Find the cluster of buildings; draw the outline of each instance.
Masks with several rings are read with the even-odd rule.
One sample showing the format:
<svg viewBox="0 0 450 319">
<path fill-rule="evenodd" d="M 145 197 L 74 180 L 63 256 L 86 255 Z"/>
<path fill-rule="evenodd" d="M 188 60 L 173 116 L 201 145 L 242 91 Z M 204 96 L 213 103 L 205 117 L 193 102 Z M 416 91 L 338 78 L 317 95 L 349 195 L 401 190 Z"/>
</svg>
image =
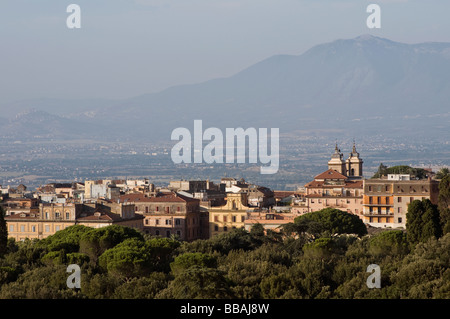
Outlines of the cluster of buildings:
<svg viewBox="0 0 450 319">
<path fill-rule="evenodd" d="M 250 230 L 253 225 L 260 224 L 267 230 L 278 230 L 280 226 L 294 221 L 297 216 L 330 207 L 335 208 L 357 215 L 368 225 L 375 227 L 405 228 L 408 204 L 414 200 L 427 198 L 436 204 L 438 196 L 438 182 L 430 177 L 418 180 L 414 176 L 394 174 L 375 179 L 363 179 L 363 161 L 354 146 L 346 160 L 337 145 L 328 163 L 328 169 L 296 191 L 278 191 L 232 178 L 222 178 L 218 184 L 208 180 L 188 180 L 171 181 L 167 187 L 156 187 L 148 179 L 130 180 L 88 180 L 83 183 L 51 183 L 29 192 L 23 184 L 15 188 L 1 187 L 1 204 L 4 208 L 9 236 L 19 240 L 47 237 L 62 229 L 77 224 L 97 228 L 115 224 L 137 228 L 146 234 L 167 237 L 176 236 L 182 240 L 206 239 L 229 231 L 236 227 Z"/>
</svg>

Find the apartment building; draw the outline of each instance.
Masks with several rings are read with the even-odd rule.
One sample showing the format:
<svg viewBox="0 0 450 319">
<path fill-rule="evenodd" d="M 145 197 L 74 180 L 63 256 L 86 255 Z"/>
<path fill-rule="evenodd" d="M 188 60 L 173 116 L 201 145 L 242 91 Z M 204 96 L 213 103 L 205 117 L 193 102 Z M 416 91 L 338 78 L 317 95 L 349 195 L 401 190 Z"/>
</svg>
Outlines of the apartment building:
<svg viewBox="0 0 450 319">
<path fill-rule="evenodd" d="M 176 236 L 181 240 L 191 241 L 197 239 L 205 239 L 209 237 L 208 220 L 208 211 L 200 211 L 200 200 L 185 196 L 175 192 L 168 193 L 160 193 L 155 196 L 147 196 L 143 194 L 128 194 L 120 196 L 120 202 L 127 203 L 132 203 L 135 207 L 135 213 L 144 216 L 144 220 L 143 231 L 148 234 L 166 237 Z"/>
<path fill-rule="evenodd" d="M 385 178 L 364 180 L 364 187 L 363 212 L 363 221 L 371 226 L 378 227 L 406 228 L 406 217 L 409 203 L 415 200 L 429 199 L 432 203 L 437 204 L 439 191 L 438 187 L 439 181 L 429 179 L 419 180 L 411 180 L 409 176 L 393 174 Z"/>
<path fill-rule="evenodd" d="M 115 203 L 91 204 L 63 203 L 41 203 L 39 206 L 39 211 L 25 212 L 5 216 L 5 220 L 7 224 L 8 236 L 17 240 L 32 239 L 42 239 L 54 234 L 59 231 L 73 225 L 78 224 L 96 228 L 103 227 L 115 224 L 135 228 L 142 230 L 143 226 L 143 217 L 134 213 L 134 205 L 123 205 Z"/>
</svg>

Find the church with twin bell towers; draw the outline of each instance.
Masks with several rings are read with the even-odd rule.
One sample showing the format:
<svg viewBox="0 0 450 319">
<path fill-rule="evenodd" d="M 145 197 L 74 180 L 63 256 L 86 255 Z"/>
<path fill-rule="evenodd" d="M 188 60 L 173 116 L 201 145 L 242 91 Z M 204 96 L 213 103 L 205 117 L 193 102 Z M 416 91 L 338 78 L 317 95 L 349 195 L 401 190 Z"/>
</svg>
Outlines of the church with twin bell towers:
<svg viewBox="0 0 450 319">
<path fill-rule="evenodd" d="M 360 157 L 360 154 L 356 150 L 356 146 L 354 141 L 352 151 L 349 156 L 345 161 L 343 155 L 336 142 L 335 151 L 332 155 L 330 160 L 328 163 L 328 169 L 332 169 L 345 176 L 351 179 L 363 179 L 363 161 Z"/>
</svg>

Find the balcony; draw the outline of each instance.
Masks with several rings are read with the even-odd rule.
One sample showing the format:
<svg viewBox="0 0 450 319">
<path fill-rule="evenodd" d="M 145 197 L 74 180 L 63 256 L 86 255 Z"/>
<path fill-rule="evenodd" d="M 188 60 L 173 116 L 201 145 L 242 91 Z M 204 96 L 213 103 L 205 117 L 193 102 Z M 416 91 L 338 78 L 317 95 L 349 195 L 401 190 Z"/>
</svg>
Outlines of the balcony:
<svg viewBox="0 0 450 319">
<path fill-rule="evenodd" d="M 368 212 L 364 211 L 363 214 L 363 216 L 372 217 L 381 217 L 388 216 L 392 216 L 395 214 L 392 212 L 378 212 L 372 211 L 374 212 Z"/>
</svg>

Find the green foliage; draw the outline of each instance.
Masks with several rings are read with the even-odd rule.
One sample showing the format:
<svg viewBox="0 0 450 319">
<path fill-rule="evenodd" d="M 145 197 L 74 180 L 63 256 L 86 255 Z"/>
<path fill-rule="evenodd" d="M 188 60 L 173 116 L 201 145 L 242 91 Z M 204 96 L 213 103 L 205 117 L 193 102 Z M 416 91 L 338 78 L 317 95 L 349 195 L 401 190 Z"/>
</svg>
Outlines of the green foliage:
<svg viewBox="0 0 450 319">
<path fill-rule="evenodd" d="M 440 223 L 442 230 L 443 234 L 450 233 L 450 173 L 441 178 L 439 185 L 438 207 L 440 216 Z"/>
<path fill-rule="evenodd" d="M 373 178 L 379 178 L 383 176 L 387 176 L 389 174 L 407 174 L 411 175 L 416 178 L 421 179 L 426 178 L 428 173 L 425 169 L 419 168 L 415 168 L 408 166 L 404 165 L 400 165 L 391 167 L 386 166 L 381 163 L 378 170 L 372 177 Z"/>
<path fill-rule="evenodd" d="M 18 270 L 16 268 L 8 267 L 0 267 L 0 286 L 9 282 L 12 282 L 16 280 L 19 274 Z"/>
<path fill-rule="evenodd" d="M 319 211 L 308 213 L 297 217 L 294 221 L 295 225 L 299 225 L 305 229 L 304 231 L 307 232 L 311 229 L 315 229 L 315 232 L 326 231 L 330 234 L 354 234 L 361 236 L 367 234 L 367 229 L 362 220 L 358 216 L 333 208 L 326 208 Z"/>
<path fill-rule="evenodd" d="M 151 257 L 150 250 L 147 243 L 145 241 L 134 238 L 129 238 L 104 252 L 99 258 L 99 266 L 108 272 L 108 273 L 126 278 L 126 279 L 145 275 L 151 271 L 152 271 Z"/>
<path fill-rule="evenodd" d="M 370 238 L 369 243 L 369 251 L 371 255 L 377 257 L 383 255 L 406 255 L 409 251 L 408 247 L 408 243 L 406 233 L 400 230 L 388 230 L 380 233 Z"/>
<path fill-rule="evenodd" d="M 410 244 L 414 245 L 420 242 L 424 242 L 431 238 L 436 238 L 440 237 L 442 232 L 440 224 L 439 213 L 436 205 L 432 204 L 428 198 L 423 200 L 416 200 L 410 203 L 408 207 L 406 227 L 407 231 L 407 238 Z"/>
<path fill-rule="evenodd" d="M 184 254 L 177 256 L 174 261 L 170 265 L 173 274 L 176 275 L 181 273 L 187 269 L 194 266 L 210 268 L 217 268 L 217 259 L 213 256 L 207 254 L 199 253 L 184 253 Z"/>
<path fill-rule="evenodd" d="M 158 294 L 162 291 L 167 288 L 170 279 L 168 275 L 164 273 L 159 272 L 155 272 L 146 277 L 134 278 L 126 282 L 119 286 L 115 289 L 113 298 L 126 299 L 152 299 L 156 298 Z"/>
<path fill-rule="evenodd" d="M 3 206 L 0 206 L 0 258 L 7 252 L 8 246 L 8 233 L 7 226 L 6 222 L 4 218 L 5 216 L 5 212 Z"/>
<path fill-rule="evenodd" d="M 136 238 L 143 241 L 144 239 L 143 235 L 138 231 L 136 229 L 122 226 L 114 225 L 109 226 L 96 229 L 91 229 L 81 235 L 79 243 L 80 247 L 80 252 L 85 254 L 89 257 L 92 262 L 96 263 L 99 256 L 108 249 L 112 248 L 116 245 L 127 239 L 132 238 Z"/>
<path fill-rule="evenodd" d="M 170 299 L 228 299 L 234 297 L 230 288 L 230 281 L 225 276 L 224 272 L 213 268 L 207 268 L 196 266 L 194 266 L 187 269 L 176 277 L 169 283 L 168 288 L 162 291 L 158 296 L 159 298 Z"/>
<path fill-rule="evenodd" d="M 73 225 L 57 232 L 53 235 L 41 240 L 37 246 L 44 248 L 49 251 L 57 251 L 64 250 L 65 253 L 69 253 L 76 252 L 80 249 L 79 244 L 81 238 L 84 234 L 93 229 L 87 226 L 79 225 Z"/>
<path fill-rule="evenodd" d="M 436 173 L 435 178 L 438 179 L 442 179 L 450 175 L 450 171 L 449 168 L 445 167 L 442 168 Z"/>
<path fill-rule="evenodd" d="M 431 236 L 410 246 L 410 233 L 399 230 L 385 230 L 375 235 L 359 235 L 345 232 L 351 223 L 342 212 L 325 211 L 321 216 L 296 220 L 292 225 L 299 236 L 289 236 L 274 240 L 263 237 L 259 227 L 249 232 L 242 229 L 209 239 L 190 242 L 180 242 L 175 239 L 136 235 L 137 231 L 120 228 L 97 230 L 74 227 L 43 240 L 9 241 L 7 252 L 0 260 L 0 298 L 29 298 L 42 299 L 79 298 L 102 299 L 214 298 L 262 299 L 267 298 L 313 299 L 322 298 L 336 299 L 383 298 L 450 298 L 450 233 L 440 237 Z M 81 289 L 69 289 L 66 284 L 67 275 L 66 269 L 69 264 L 81 265 Z M 381 289 L 369 289 L 365 283 L 369 275 L 366 271 L 369 264 L 378 264 L 381 270 Z M 94 243 L 100 249 L 94 254 L 99 259 L 94 263 L 90 262 L 87 247 Z M 418 212 L 416 217 L 423 221 L 425 209 Z M 419 207 L 433 208 L 428 203 L 420 201 Z M 87 243 L 80 244 L 85 238 L 95 239 Z"/>
<path fill-rule="evenodd" d="M 14 281 L 2 286 L 0 290 L 0 299 L 53 299 L 78 298 L 81 296 L 75 291 L 67 288 L 66 282 L 67 278 L 66 267 L 61 265 L 59 266 L 55 266 L 37 267 L 18 276 L 17 280 Z"/>
</svg>

